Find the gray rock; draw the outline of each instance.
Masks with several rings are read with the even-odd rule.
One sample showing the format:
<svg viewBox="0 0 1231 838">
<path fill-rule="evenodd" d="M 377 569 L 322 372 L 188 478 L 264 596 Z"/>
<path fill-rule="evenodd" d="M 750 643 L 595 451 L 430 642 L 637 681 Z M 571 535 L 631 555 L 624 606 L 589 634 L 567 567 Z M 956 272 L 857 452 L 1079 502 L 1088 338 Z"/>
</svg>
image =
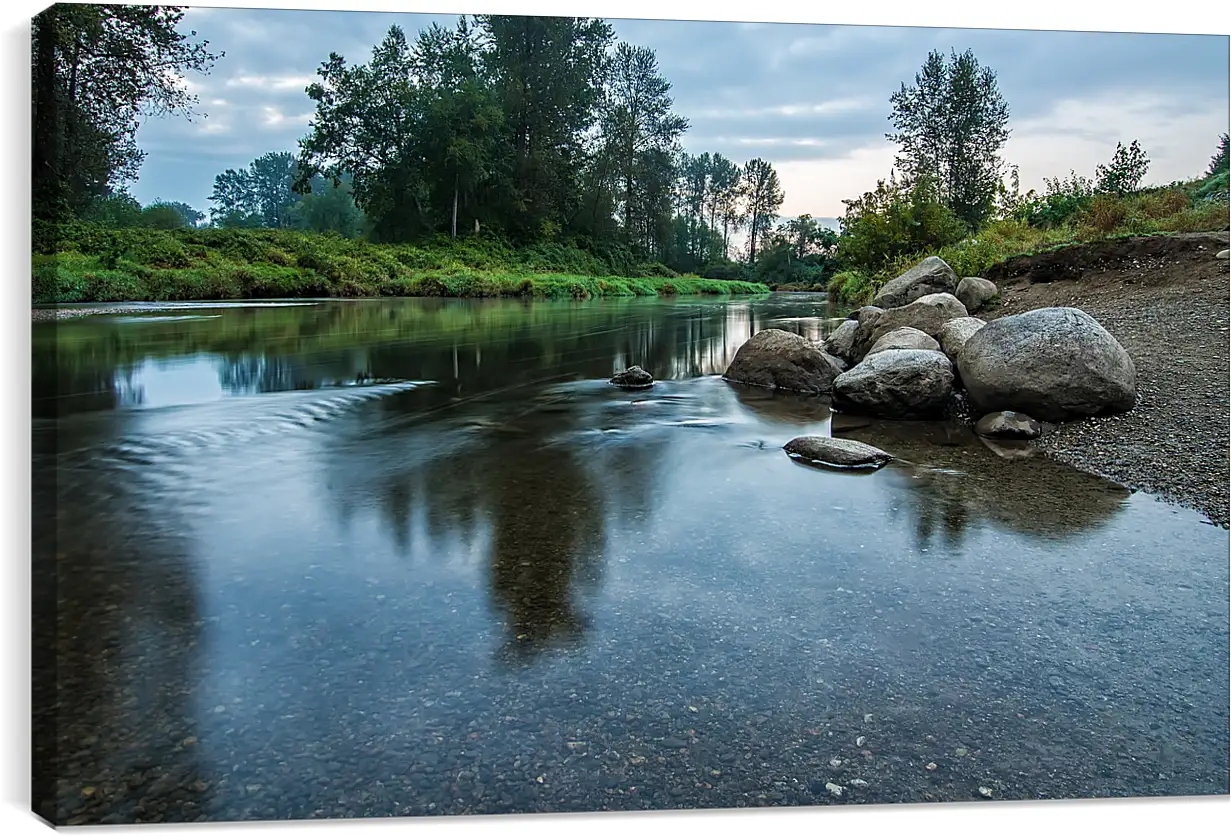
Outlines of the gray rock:
<svg viewBox="0 0 1231 838">
<path fill-rule="evenodd" d="M 833 386 L 834 404 L 837 409 L 885 418 L 927 418 L 942 415 L 953 389 L 954 377 L 953 366 L 942 352 L 916 349 L 890 349 L 871 355 L 859 364 L 836 378 Z"/>
<path fill-rule="evenodd" d="M 741 346 L 724 375 L 725 380 L 755 386 L 814 394 L 824 394 L 831 392 L 834 379 L 843 371 L 844 365 L 812 342 L 796 334 L 777 329 L 767 329 L 759 332 Z"/>
<path fill-rule="evenodd" d="M 851 351 L 858 326 L 858 321 L 851 319 L 847 319 L 833 331 L 825 341 L 824 348 L 826 352 L 843 360 L 849 360 Z"/>
<path fill-rule="evenodd" d="M 651 386 L 654 382 L 653 376 L 639 366 L 635 365 L 621 372 L 617 373 L 610 379 L 610 383 L 625 389 L 643 389 Z"/>
<path fill-rule="evenodd" d="M 955 296 L 945 293 L 924 296 L 905 306 L 883 310 L 872 307 L 862 309 L 852 348 L 851 361 L 857 363 L 865 357 L 875 343 L 886 333 L 902 327 L 912 327 L 934 338 L 938 336 L 941 329 L 949 320 L 967 316 L 967 310 Z"/>
<path fill-rule="evenodd" d="M 973 407 L 981 413 L 1009 410 L 1023 412 L 1038 419 L 1055 422 L 1130 410 L 1136 402 L 1136 372 L 1132 359 L 1121 345 L 1091 316 L 1077 308 L 1044 308 L 994 320 L 971 336 L 959 354 L 958 370 Z"/>
<path fill-rule="evenodd" d="M 971 336 L 986 325 L 985 321 L 974 317 L 961 317 L 950 320 L 943 325 L 939 333 L 938 338 L 941 349 L 951 361 L 956 364 L 959 353 Z"/>
<path fill-rule="evenodd" d="M 873 305 L 887 309 L 906 305 L 924 296 L 937 293 L 953 293 L 958 284 L 958 277 L 951 267 L 937 256 L 930 256 L 903 274 L 885 284 L 873 298 Z"/>
<path fill-rule="evenodd" d="M 1039 437 L 1043 431 L 1039 422 L 1026 414 L 1013 411 L 1000 411 L 983 416 L 975 425 L 975 433 L 982 437 L 1028 440 Z"/>
<path fill-rule="evenodd" d="M 1231 250 L 1225 249 L 1216 254 L 1216 258 L 1221 259 L 1227 259 L 1231 258 Z"/>
<path fill-rule="evenodd" d="M 979 277 L 965 277 L 958 283 L 955 295 L 972 314 L 980 310 L 990 302 L 999 296 L 999 290 L 993 282 Z"/>
<path fill-rule="evenodd" d="M 940 345 L 934 338 L 915 328 L 907 326 L 898 328 L 883 334 L 876 342 L 868 352 L 868 356 L 891 349 L 919 349 L 935 351 L 940 349 Z"/>
<path fill-rule="evenodd" d="M 793 439 L 785 445 L 784 449 L 792 458 L 830 467 L 847 469 L 860 468 L 878 469 L 891 460 L 892 456 L 877 448 L 855 440 L 815 436 L 804 436 Z"/>
</svg>

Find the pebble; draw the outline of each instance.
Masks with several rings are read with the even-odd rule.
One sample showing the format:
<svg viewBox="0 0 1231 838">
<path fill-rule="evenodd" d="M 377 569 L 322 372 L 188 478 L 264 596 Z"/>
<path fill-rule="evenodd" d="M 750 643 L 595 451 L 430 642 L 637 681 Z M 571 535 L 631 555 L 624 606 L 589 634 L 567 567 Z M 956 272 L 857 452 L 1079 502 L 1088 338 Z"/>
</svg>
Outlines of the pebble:
<svg viewBox="0 0 1231 838">
<path fill-rule="evenodd" d="M 989 799 L 993 798 L 993 790 L 986 786 L 979 786 L 978 789 L 978 793 L 983 797 Z"/>
<path fill-rule="evenodd" d="M 840 797 L 843 793 L 843 787 L 831 782 L 826 782 L 825 787 L 832 795 Z"/>
</svg>

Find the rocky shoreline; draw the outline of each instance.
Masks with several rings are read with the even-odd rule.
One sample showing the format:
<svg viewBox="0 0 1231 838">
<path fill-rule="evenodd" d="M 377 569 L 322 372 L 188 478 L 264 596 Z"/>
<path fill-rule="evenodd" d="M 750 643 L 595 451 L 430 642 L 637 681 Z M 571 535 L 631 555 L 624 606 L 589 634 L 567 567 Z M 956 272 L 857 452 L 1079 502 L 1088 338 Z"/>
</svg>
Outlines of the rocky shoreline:
<svg viewBox="0 0 1231 838">
<path fill-rule="evenodd" d="M 944 262 L 932 256 L 891 282 L 823 344 L 812 344 L 797 336 L 766 330 L 745 344 L 728 370 L 728 381 L 832 396 L 836 408 L 868 416 L 897 419 L 949 417 L 974 425 L 981 436 L 1013 436 L 1044 455 L 1095 475 L 1203 513 L 1212 523 L 1228 528 L 1229 418 L 1227 232 L 1127 240 L 1120 252 L 1106 242 L 1038 255 L 1038 271 L 1029 256 L 1013 260 L 1012 270 L 999 272 L 1000 286 L 981 278 L 958 278 Z M 970 305 L 953 296 L 960 291 Z"/>
<path fill-rule="evenodd" d="M 1018 276 L 1002 280 L 1002 303 L 983 315 L 989 320 L 1047 306 L 1065 305 L 1081 308 L 1101 322 L 1129 352 L 1137 370 L 1137 404 L 1128 412 L 1057 425 L 1031 444 L 1053 459 L 1203 513 L 1224 529 L 1229 525 L 1229 385 L 1231 374 L 1228 361 L 1229 319 L 1228 261 L 1214 255 L 1227 247 L 1228 233 L 1164 238 L 1156 254 L 1140 255 L 1141 243 L 1118 260 L 1113 257 L 1056 281 L 1034 282 L 1028 263 Z"/>
</svg>

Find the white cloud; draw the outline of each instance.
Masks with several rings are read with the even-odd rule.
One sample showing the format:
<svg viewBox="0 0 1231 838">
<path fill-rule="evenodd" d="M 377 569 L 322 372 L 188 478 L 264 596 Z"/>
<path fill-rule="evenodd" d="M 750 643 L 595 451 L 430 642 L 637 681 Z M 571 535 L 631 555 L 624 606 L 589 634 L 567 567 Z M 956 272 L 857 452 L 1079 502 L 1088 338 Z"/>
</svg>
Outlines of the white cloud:
<svg viewBox="0 0 1231 838">
<path fill-rule="evenodd" d="M 313 115 L 309 113 L 294 115 L 285 115 L 279 108 L 271 106 L 262 106 L 262 125 L 267 128 L 282 128 L 288 126 L 307 125 Z"/>
<path fill-rule="evenodd" d="M 1151 184 L 1163 184 L 1196 176 L 1204 171 L 1216 148 L 1218 136 L 1226 130 L 1228 113 L 1226 103 L 1211 102 L 1206 107 L 1185 112 L 1178 112 L 1169 99 L 1156 93 L 1094 100 L 1061 99 L 1043 116 L 1011 123 L 1013 133 L 1004 151 L 1005 160 L 1019 166 L 1023 189 L 1043 189 L 1043 178 L 1066 175 L 1070 169 L 1086 176 L 1093 176 L 1095 167 L 1110 160 L 1118 142 L 1128 143 L 1137 138 L 1151 162 L 1146 181 Z"/>
<path fill-rule="evenodd" d="M 825 115 L 865 111 L 881 105 L 866 97 L 837 99 L 815 103 L 804 103 L 743 108 L 711 108 L 692 111 L 692 115 L 698 118 L 720 119 L 727 118 L 787 117 Z"/>
<path fill-rule="evenodd" d="M 276 76 L 254 75 L 239 75 L 227 79 L 225 85 L 232 88 L 237 87 L 273 91 L 282 91 L 296 89 L 301 90 L 311 84 L 314 77 L 306 75 L 284 75 Z"/>
</svg>

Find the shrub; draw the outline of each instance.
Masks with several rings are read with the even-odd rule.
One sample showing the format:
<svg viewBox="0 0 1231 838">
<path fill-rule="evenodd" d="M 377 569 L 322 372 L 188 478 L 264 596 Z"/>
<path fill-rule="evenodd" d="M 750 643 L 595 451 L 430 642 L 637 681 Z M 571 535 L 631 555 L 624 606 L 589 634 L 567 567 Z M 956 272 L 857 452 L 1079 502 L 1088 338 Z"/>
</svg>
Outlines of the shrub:
<svg viewBox="0 0 1231 838">
<path fill-rule="evenodd" d="M 1081 215 L 1078 220 L 1080 227 L 1095 234 L 1107 235 L 1126 221 L 1129 216 L 1128 206 L 1120 199 L 1112 195 L 1100 195 L 1094 197 L 1087 208 Z"/>
<path fill-rule="evenodd" d="M 925 179 L 911 183 L 892 180 L 878 182 L 877 189 L 851 201 L 845 201 L 847 209 L 841 222 L 842 228 L 837 254 L 840 264 L 872 274 L 879 272 L 885 265 L 902 256 L 936 249 L 961 240 L 966 234 L 965 225 L 939 201 L 931 183 Z"/>
<path fill-rule="evenodd" d="M 1118 142 L 1110 165 L 1100 165 L 1096 166 L 1097 192 L 1122 196 L 1136 192 L 1148 169 L 1150 162 L 1136 139 L 1127 147 Z"/>
</svg>

